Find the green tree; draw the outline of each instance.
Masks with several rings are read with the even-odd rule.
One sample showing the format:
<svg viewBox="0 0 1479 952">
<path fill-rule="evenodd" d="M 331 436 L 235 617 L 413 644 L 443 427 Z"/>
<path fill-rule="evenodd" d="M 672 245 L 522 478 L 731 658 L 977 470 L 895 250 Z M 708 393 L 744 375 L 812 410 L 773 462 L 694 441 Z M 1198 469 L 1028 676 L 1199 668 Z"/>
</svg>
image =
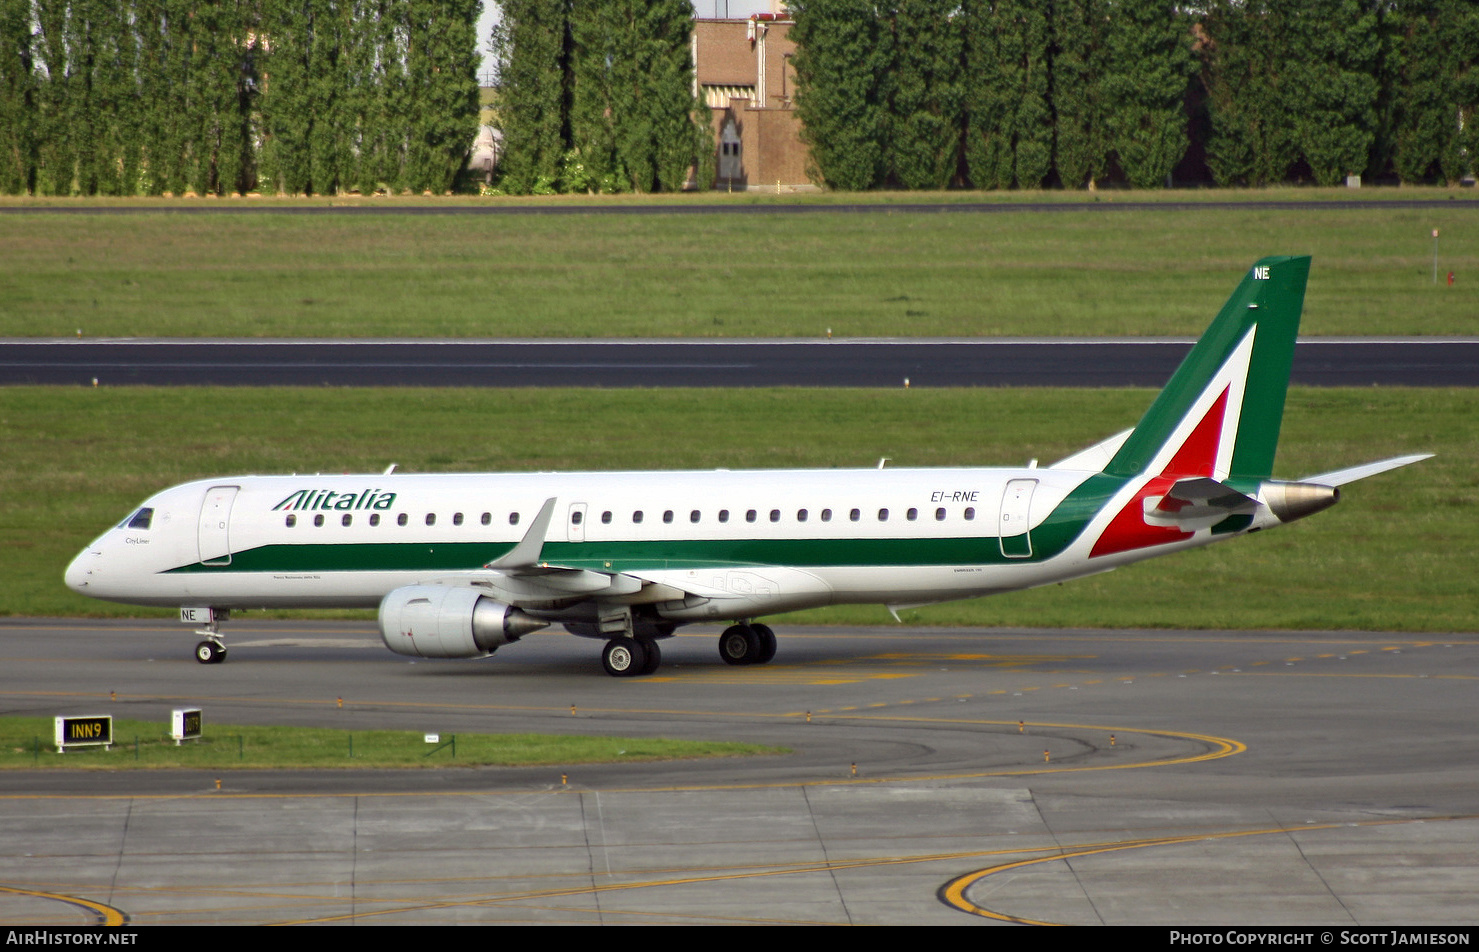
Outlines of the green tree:
<svg viewBox="0 0 1479 952">
<path fill-rule="evenodd" d="M 410 100 L 416 103 L 407 132 L 405 183 L 412 191 L 439 193 L 451 188 L 457 175 L 465 163 L 477 131 L 479 109 L 476 70 L 478 61 L 476 23 L 480 8 L 479 0 L 414 0 L 409 4 L 412 26 L 406 51 L 406 74 Z"/>
<path fill-rule="evenodd" d="M 77 44 L 71 5 L 65 0 L 37 0 L 34 11 L 41 80 L 38 85 L 36 137 L 37 145 L 37 190 L 39 194 L 68 195 L 73 193 L 81 135 L 76 125 L 77 95 L 76 65 L 71 55 Z"/>
<path fill-rule="evenodd" d="M 1394 165 L 1403 182 L 1442 180 L 1452 183 L 1473 171 L 1474 126 L 1479 105 L 1479 8 L 1467 0 L 1412 0 L 1398 4 L 1395 18 L 1396 89 L 1394 93 Z"/>
<path fill-rule="evenodd" d="M 492 31 L 491 47 L 497 61 L 498 119 L 504 149 L 500 164 L 504 188 L 516 193 L 530 193 L 541 180 L 551 187 L 561 173 L 561 160 L 570 147 L 569 117 L 571 36 L 567 0 L 502 0 L 499 21 Z"/>
<path fill-rule="evenodd" d="M 965 154 L 973 183 L 979 188 L 1040 187 L 1052 165 L 1053 124 L 1049 101 L 1049 3 L 1045 0 L 972 0 L 963 8 L 966 27 L 966 123 Z"/>
<path fill-rule="evenodd" d="M 1299 153 L 1295 138 L 1295 121 L 1286 89 L 1291 79 L 1285 24 L 1294 7 L 1290 0 L 1216 0 L 1202 22 L 1206 38 L 1201 60 L 1211 126 L 1207 147 L 1207 162 L 1217 184 L 1260 186 L 1283 181 Z"/>
<path fill-rule="evenodd" d="M 1101 86 L 1106 67 L 1103 35 L 1109 18 L 1106 0 L 1055 0 L 1052 6 L 1051 100 L 1054 123 L 1053 160 L 1061 183 L 1065 188 L 1076 189 L 1091 185 L 1105 174 L 1108 161 L 1108 124 Z"/>
<path fill-rule="evenodd" d="M 964 114 L 963 52 L 964 42 L 962 17 L 954 15 L 959 5 L 953 0 L 898 0 L 892 11 L 892 48 L 896 55 L 888 72 L 888 116 L 884 158 L 890 180 L 908 189 L 939 189 L 948 186 L 958 169 Z"/>
<path fill-rule="evenodd" d="M 25 194 L 35 190 L 38 105 L 38 79 L 35 69 L 35 57 L 30 0 L 0 0 L 0 194 Z"/>
<path fill-rule="evenodd" d="M 1339 184 L 1347 174 L 1360 174 L 1366 167 L 1375 137 L 1380 43 L 1376 10 L 1359 0 L 1307 0 L 1296 7 L 1286 21 L 1286 34 L 1290 39 L 1291 82 L 1284 87 L 1295 119 L 1295 139 L 1318 185 Z"/>
<path fill-rule="evenodd" d="M 1162 186 L 1187 149 L 1185 101 L 1194 67 L 1190 46 L 1192 37 L 1189 22 L 1174 0 L 1128 0 L 1110 5 L 1104 36 L 1104 70 L 1100 82 L 1100 101 L 1104 106 L 1105 130 L 1109 144 L 1129 182 L 1137 188 L 1153 188 Z"/>
<path fill-rule="evenodd" d="M 593 0 L 572 6 L 570 17 L 570 99 L 569 120 L 571 159 L 583 164 L 585 175 L 604 191 L 681 190 L 689 170 L 707 147 L 707 125 L 694 94 L 691 60 L 692 8 L 685 0 Z"/>
<path fill-rule="evenodd" d="M 890 120 L 887 102 L 889 68 L 894 56 L 882 9 L 868 0 L 797 0 L 788 5 L 796 24 L 790 35 L 798 46 L 793 62 L 797 77 L 796 108 L 803 127 L 802 137 L 809 147 L 813 179 L 838 190 L 865 190 L 879 183 L 885 172 L 884 143 Z"/>
</svg>

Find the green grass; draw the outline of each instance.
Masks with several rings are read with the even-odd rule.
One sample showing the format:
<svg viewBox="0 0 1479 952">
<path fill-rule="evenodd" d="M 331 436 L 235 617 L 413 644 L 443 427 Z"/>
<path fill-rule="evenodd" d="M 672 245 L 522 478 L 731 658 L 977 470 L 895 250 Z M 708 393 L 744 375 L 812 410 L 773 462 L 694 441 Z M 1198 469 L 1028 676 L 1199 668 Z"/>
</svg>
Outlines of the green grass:
<svg viewBox="0 0 1479 952">
<path fill-rule="evenodd" d="M 1479 215 L 1468 193 L 1393 189 L 1369 194 L 1439 199 L 1420 209 L 1393 208 L 1378 199 L 1356 209 L 1330 208 L 1318 197 L 1348 198 L 1348 192 L 1117 193 L 1102 202 L 1312 196 L 1299 210 L 1232 208 L 1103 210 L 1079 195 L 904 194 L 787 198 L 787 203 L 1013 201 L 1042 197 L 1074 207 L 1057 212 L 716 215 L 403 216 L 183 215 L 165 212 L 122 215 L 6 214 L 0 234 L 0 336 L 83 336 L 536 337 L 750 337 L 1039 335 L 1197 335 L 1254 259 L 1273 253 L 1314 254 L 1304 329 L 1310 335 L 1471 333 L 1479 268 Z M 1456 286 L 1432 285 L 1432 228 L 1441 229 L 1439 268 L 1457 274 Z M 664 201 L 775 202 L 748 194 L 741 198 L 679 196 Z M 610 201 L 559 197 L 544 204 L 602 206 Z M 129 203 L 163 209 L 177 206 L 156 200 Z M 389 208 L 394 200 L 349 200 Z M 328 200 L 282 200 L 305 206 Z"/>
<path fill-rule="evenodd" d="M 381 471 L 392 461 L 406 471 L 523 471 L 601 469 L 869 467 L 887 455 L 895 466 L 1025 465 L 1030 456 L 1048 464 L 1135 422 L 1153 397 L 1149 390 L 663 390 L 0 388 L 0 579 L 0 614 L 164 617 L 169 614 L 83 599 L 61 585 L 63 567 L 84 545 L 154 491 L 187 479 L 243 473 Z M 1438 458 L 1348 486 L 1343 504 L 1292 526 L 1061 586 L 904 613 L 911 623 L 1028 626 L 1242 628 L 1355 628 L 1430 631 L 1479 631 L 1479 545 L 1479 389 L 1318 389 L 1294 388 L 1290 394 L 1276 474 L 1288 479 L 1408 452 L 1437 452 Z M 807 613 L 786 621 L 887 623 L 883 609 L 859 606 Z"/>
<path fill-rule="evenodd" d="M 409 768 L 461 766 L 551 766 L 783 754 L 789 749 L 741 743 L 545 734 L 464 734 L 454 735 L 442 733 L 439 745 L 427 744 L 422 732 L 378 730 L 348 731 L 320 728 L 206 724 L 202 738 L 177 746 L 168 735 L 168 723 L 114 719 L 114 749 L 84 748 L 56 754 L 52 717 L 0 717 L 0 769 L 120 769 Z"/>
</svg>

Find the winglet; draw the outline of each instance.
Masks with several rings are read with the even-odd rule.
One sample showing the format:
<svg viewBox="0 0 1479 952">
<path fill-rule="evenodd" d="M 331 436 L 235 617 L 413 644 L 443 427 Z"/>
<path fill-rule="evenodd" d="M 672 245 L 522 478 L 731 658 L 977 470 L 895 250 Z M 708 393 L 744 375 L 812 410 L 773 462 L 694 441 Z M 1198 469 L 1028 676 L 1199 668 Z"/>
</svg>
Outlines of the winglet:
<svg viewBox="0 0 1479 952">
<path fill-rule="evenodd" d="M 515 547 L 494 561 L 487 563 L 486 568 L 517 568 L 533 566 L 539 563 L 545 537 L 553 517 L 558 497 L 548 498 L 531 524 L 525 536 Z"/>
</svg>

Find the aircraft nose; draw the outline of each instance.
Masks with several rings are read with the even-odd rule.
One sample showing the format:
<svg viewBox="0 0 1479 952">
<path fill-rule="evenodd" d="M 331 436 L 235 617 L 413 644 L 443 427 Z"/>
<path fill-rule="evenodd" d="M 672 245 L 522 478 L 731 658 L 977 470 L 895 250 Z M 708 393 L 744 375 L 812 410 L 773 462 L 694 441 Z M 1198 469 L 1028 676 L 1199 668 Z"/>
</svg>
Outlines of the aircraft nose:
<svg viewBox="0 0 1479 952">
<path fill-rule="evenodd" d="M 94 570 L 99 558 L 100 553 L 92 549 L 86 549 L 73 559 L 65 571 L 64 578 L 65 583 L 69 589 L 84 595 L 93 594 L 90 590 L 93 580 Z"/>
</svg>

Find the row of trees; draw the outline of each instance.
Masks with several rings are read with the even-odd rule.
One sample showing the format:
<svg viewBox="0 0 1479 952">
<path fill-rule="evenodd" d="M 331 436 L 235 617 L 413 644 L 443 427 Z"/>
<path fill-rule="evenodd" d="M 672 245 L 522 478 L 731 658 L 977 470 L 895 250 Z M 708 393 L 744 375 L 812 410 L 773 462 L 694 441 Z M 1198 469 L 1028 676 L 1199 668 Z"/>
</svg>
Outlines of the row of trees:
<svg viewBox="0 0 1479 952">
<path fill-rule="evenodd" d="M 478 128 L 476 0 L 0 0 L 0 193 L 116 195 L 266 191 L 299 194 L 380 189 L 442 192 L 451 186 Z"/>
<path fill-rule="evenodd" d="M 670 191 L 681 189 L 695 168 L 702 188 L 713 182 L 714 150 L 707 111 L 695 96 L 692 58 L 693 10 L 690 0 L 504 0 L 492 40 L 499 76 L 499 115 L 506 149 L 501 163 L 503 187 L 511 192 Z"/>
<path fill-rule="evenodd" d="M 1162 185 L 1194 144 L 1218 185 L 1263 185 L 1305 173 L 1319 184 L 1338 184 L 1347 174 L 1398 175 L 1404 182 L 1453 181 L 1471 172 L 1479 146 L 1479 8 L 1472 0 L 1213 0 L 1200 6 L 1161 0 L 792 0 L 799 112 L 819 179 L 835 188 L 940 188 L 960 182 L 984 188 L 1082 187 L 1111 173 L 1140 188 Z"/>
</svg>

